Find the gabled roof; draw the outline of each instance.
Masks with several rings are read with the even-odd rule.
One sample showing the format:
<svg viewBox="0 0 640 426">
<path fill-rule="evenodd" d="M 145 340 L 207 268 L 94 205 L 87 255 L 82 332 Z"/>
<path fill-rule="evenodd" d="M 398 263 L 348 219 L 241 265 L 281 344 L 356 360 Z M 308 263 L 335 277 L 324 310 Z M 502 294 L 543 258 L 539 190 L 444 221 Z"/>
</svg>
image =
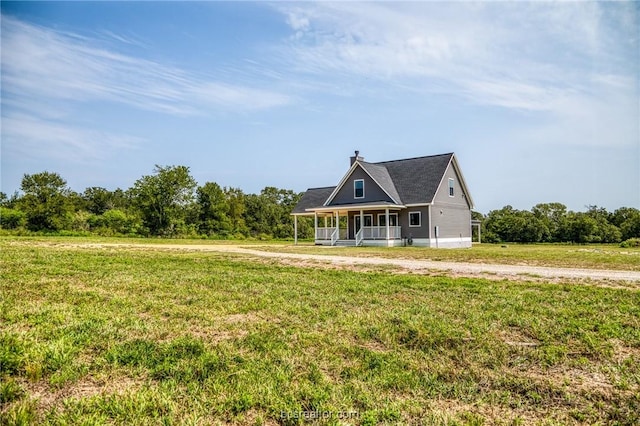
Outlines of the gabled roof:
<svg viewBox="0 0 640 426">
<path fill-rule="evenodd" d="M 292 212 L 300 214 L 311 209 L 323 208 L 329 205 L 334 197 L 345 183 L 357 167 L 361 167 L 390 197 L 398 206 L 416 204 L 428 204 L 433 203 L 437 192 L 444 178 L 448 167 L 452 163 L 460 179 L 463 190 L 470 206 L 473 207 L 473 202 L 469 194 L 461 171 L 453 153 L 444 154 L 373 163 L 364 162 L 360 159 L 355 161 L 337 186 L 309 189 L 303 196 Z"/>
<path fill-rule="evenodd" d="M 331 205 L 335 197 L 343 186 L 349 179 L 356 169 L 360 168 L 365 171 L 382 190 L 397 204 L 401 204 L 400 199 L 396 190 L 393 182 L 384 166 L 380 166 L 375 163 L 367 163 L 361 160 L 356 160 L 351 166 L 338 185 L 334 189 L 334 190 L 324 202 L 325 206 Z"/>
<path fill-rule="evenodd" d="M 401 203 L 401 198 L 397 191 L 396 187 L 393 180 L 389 174 L 388 170 L 385 166 L 374 163 L 368 163 L 363 161 L 359 163 L 362 167 L 394 201 L 399 204 Z"/>
<path fill-rule="evenodd" d="M 306 191 L 296 205 L 292 211 L 292 214 L 297 214 L 308 213 L 305 209 L 315 208 L 323 205 L 324 203 L 331 194 L 335 188 L 335 186 L 330 187 L 311 188 Z"/>
<path fill-rule="evenodd" d="M 385 162 L 375 163 L 386 168 L 390 177 L 394 183 L 399 195 L 400 199 L 403 204 L 410 204 L 429 203 L 433 201 L 441 181 L 453 156 L 453 152 L 445 154 L 390 161 Z"/>
</svg>

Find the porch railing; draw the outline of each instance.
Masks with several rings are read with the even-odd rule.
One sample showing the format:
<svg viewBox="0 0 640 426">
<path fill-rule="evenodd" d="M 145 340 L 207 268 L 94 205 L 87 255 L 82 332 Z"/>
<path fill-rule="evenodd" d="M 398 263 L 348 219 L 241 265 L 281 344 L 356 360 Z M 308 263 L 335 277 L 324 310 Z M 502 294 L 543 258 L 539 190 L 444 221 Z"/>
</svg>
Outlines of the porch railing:
<svg viewBox="0 0 640 426">
<path fill-rule="evenodd" d="M 333 246 L 335 245 L 337 240 L 338 240 L 339 234 L 339 229 L 337 228 L 332 232 L 331 237 L 331 246 Z"/>
<path fill-rule="evenodd" d="M 366 227 L 366 226 L 361 228 L 363 231 L 363 239 L 387 239 L 387 230 L 386 226 L 374 226 Z M 389 239 L 397 239 L 401 238 L 401 226 L 389 226 Z"/>
<path fill-rule="evenodd" d="M 316 240 L 325 240 L 330 241 L 333 246 L 338 239 L 348 239 L 347 230 L 343 228 L 337 229 L 333 227 L 318 227 L 316 230 Z M 366 226 L 361 228 L 362 234 L 362 239 L 368 240 L 369 239 L 386 239 L 386 226 Z M 401 239 L 401 226 L 389 226 L 389 239 Z"/>
<path fill-rule="evenodd" d="M 319 227 L 317 228 L 316 229 L 316 240 L 330 240 L 331 238 L 332 233 L 335 229 L 336 228 L 326 227 Z"/>
<path fill-rule="evenodd" d="M 316 240 L 329 240 L 329 241 L 333 240 L 335 231 L 335 236 L 336 240 L 341 239 L 347 239 L 347 229 L 341 228 L 339 230 L 333 227 L 317 227 L 316 230 Z"/>
<path fill-rule="evenodd" d="M 356 246 L 360 246 L 364 237 L 364 227 L 363 227 L 356 233 L 355 238 L 355 244 Z"/>
</svg>

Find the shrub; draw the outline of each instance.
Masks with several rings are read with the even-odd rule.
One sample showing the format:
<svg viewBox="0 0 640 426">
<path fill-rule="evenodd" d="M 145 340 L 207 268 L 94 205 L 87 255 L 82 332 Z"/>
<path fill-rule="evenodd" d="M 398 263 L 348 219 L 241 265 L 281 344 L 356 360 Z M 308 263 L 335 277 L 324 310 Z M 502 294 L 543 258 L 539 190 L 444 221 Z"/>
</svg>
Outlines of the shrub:
<svg viewBox="0 0 640 426">
<path fill-rule="evenodd" d="M 620 243 L 620 247 L 627 248 L 640 247 L 640 238 L 630 238 Z"/>
<path fill-rule="evenodd" d="M 26 224 L 26 214 L 20 210 L 2 207 L 0 207 L 0 227 L 4 229 L 14 229 L 22 227 Z"/>
</svg>

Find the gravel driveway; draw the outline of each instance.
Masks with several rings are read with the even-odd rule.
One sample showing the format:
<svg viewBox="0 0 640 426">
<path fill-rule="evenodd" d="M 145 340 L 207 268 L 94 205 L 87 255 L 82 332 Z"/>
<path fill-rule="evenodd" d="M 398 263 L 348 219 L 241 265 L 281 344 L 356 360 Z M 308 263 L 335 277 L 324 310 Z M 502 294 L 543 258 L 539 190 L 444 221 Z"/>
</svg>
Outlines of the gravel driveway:
<svg viewBox="0 0 640 426">
<path fill-rule="evenodd" d="M 89 243 L 85 244 L 74 244 L 73 247 L 103 247 L 146 248 L 160 250 L 178 250 L 201 251 L 235 253 L 255 257 L 279 260 L 285 263 L 295 265 L 308 265 L 311 261 L 315 266 L 330 265 L 347 268 L 369 266 L 379 266 L 395 268 L 401 270 L 420 273 L 432 273 L 436 271 L 457 276 L 508 278 L 517 278 L 554 280 L 575 279 L 605 282 L 612 281 L 625 281 L 631 283 L 633 287 L 640 288 L 640 271 L 586 269 L 551 267 L 524 265 L 515 265 L 437 261 L 428 260 L 400 259 L 373 257 L 356 257 L 350 256 L 271 252 L 249 248 L 245 246 L 220 244 L 221 245 L 151 244 L 126 244 L 106 243 L 102 244 Z"/>
</svg>

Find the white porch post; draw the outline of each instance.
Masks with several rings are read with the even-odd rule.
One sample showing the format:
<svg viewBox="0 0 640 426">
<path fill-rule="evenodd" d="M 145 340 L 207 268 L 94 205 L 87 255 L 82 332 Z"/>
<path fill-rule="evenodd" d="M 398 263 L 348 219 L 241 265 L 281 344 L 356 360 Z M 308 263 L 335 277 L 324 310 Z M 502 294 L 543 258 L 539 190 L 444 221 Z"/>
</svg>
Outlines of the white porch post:
<svg viewBox="0 0 640 426">
<path fill-rule="evenodd" d="M 363 210 L 360 210 L 360 225 L 361 225 L 360 229 L 362 232 L 363 238 L 364 236 L 364 229 L 363 231 L 364 225 L 363 214 Z M 359 230 L 356 230 L 356 234 L 359 231 Z"/>
<path fill-rule="evenodd" d="M 317 235 L 318 217 L 317 212 L 314 212 L 314 240 L 317 240 Z"/>
<path fill-rule="evenodd" d="M 390 231 L 389 220 L 389 208 L 386 208 L 385 211 L 385 216 L 386 230 L 386 234 L 387 246 L 389 245 L 388 241 L 390 240 L 390 236 L 389 231 Z"/>
<path fill-rule="evenodd" d="M 339 221 L 339 211 L 336 211 L 336 222 L 335 228 L 337 229 L 337 233 L 338 239 L 340 238 Z"/>
<path fill-rule="evenodd" d="M 325 214 L 324 219 L 324 227 L 327 228 L 327 218 Z"/>
<path fill-rule="evenodd" d="M 346 231 L 346 233 L 347 237 L 345 238 L 349 239 L 350 230 L 349 213 L 347 210 Z M 355 239 L 355 234 L 354 237 Z"/>
<path fill-rule="evenodd" d="M 297 215 L 294 215 L 294 245 L 297 245 L 298 232 L 297 221 Z"/>
</svg>

